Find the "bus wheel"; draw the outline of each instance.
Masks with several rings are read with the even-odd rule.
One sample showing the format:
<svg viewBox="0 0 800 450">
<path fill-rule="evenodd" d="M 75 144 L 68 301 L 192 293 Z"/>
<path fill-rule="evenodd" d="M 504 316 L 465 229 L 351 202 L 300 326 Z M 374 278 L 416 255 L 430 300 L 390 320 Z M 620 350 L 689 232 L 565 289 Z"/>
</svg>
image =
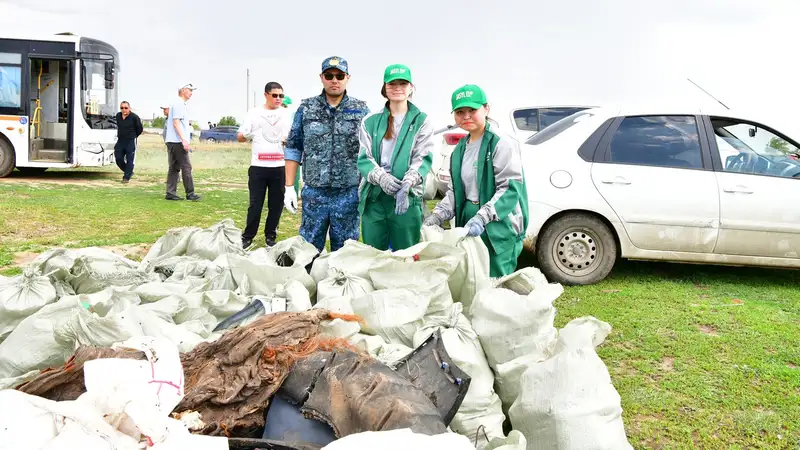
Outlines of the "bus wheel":
<svg viewBox="0 0 800 450">
<path fill-rule="evenodd" d="M 0 139 L 0 178 L 8 176 L 13 170 L 15 166 L 15 154 L 12 146 L 7 142 L 3 139 Z"/>
</svg>

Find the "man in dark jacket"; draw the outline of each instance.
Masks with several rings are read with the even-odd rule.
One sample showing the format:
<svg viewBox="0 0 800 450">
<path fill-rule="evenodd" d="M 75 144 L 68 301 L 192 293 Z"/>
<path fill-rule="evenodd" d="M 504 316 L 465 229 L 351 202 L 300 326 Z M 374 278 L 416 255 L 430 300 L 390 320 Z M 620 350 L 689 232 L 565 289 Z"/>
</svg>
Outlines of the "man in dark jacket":
<svg viewBox="0 0 800 450">
<path fill-rule="evenodd" d="M 320 77 L 324 90 L 317 96 L 303 100 L 295 114 L 285 149 L 286 188 L 283 205 L 295 215 L 297 207 L 297 195 L 294 186 L 298 166 L 302 163 L 303 190 L 302 217 L 300 235 L 320 251 L 325 247 L 326 235 L 330 235 L 332 253 L 341 248 L 347 239 L 359 240 L 359 193 L 360 173 L 356 165 L 359 152 L 359 131 L 362 119 L 370 113 L 366 103 L 348 95 L 346 89 L 350 76 L 347 60 L 334 56 L 323 60 Z"/>
<path fill-rule="evenodd" d="M 131 111 L 128 101 L 123 101 L 120 106 L 120 112 L 116 114 L 117 130 L 117 141 L 115 145 L 115 162 L 123 173 L 122 183 L 128 183 L 133 174 L 137 138 L 143 133 L 143 126 L 139 116 Z"/>
</svg>

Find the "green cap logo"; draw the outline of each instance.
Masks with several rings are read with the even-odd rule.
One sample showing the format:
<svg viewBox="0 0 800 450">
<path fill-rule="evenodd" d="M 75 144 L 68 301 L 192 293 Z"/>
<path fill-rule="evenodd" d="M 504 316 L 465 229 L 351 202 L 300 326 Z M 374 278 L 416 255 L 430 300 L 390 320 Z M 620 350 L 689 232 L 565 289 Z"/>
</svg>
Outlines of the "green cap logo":
<svg viewBox="0 0 800 450">
<path fill-rule="evenodd" d="M 478 109 L 487 103 L 486 95 L 482 89 L 476 85 L 466 85 L 459 88 L 453 92 L 451 100 L 452 111 L 464 107 Z"/>
<path fill-rule="evenodd" d="M 388 83 L 392 81 L 399 80 L 404 80 L 410 83 L 412 82 L 411 71 L 407 66 L 400 64 L 394 64 L 389 66 L 385 69 L 384 78 L 384 83 Z"/>
</svg>

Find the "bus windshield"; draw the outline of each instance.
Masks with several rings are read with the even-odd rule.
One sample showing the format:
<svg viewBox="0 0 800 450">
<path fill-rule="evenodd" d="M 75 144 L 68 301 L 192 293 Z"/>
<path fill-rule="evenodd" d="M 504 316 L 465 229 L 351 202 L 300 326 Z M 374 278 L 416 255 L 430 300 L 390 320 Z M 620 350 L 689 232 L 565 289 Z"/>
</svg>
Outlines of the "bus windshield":
<svg viewBox="0 0 800 450">
<path fill-rule="evenodd" d="M 83 37 L 80 42 L 81 62 L 81 99 L 84 118 L 89 126 L 94 129 L 116 129 L 116 124 L 114 119 L 118 108 L 118 92 L 116 79 L 119 72 L 119 59 L 117 51 L 110 45 L 102 41 Z"/>
</svg>

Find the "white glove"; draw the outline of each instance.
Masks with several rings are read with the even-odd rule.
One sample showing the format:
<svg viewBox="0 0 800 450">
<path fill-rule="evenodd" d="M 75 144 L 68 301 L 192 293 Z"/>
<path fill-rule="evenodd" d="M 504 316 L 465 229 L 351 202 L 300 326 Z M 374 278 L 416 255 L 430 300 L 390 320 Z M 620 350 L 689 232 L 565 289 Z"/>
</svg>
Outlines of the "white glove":
<svg viewBox="0 0 800 450">
<path fill-rule="evenodd" d="M 423 225 L 428 226 L 437 226 L 441 227 L 443 223 L 443 220 L 434 212 L 424 219 Z"/>
<path fill-rule="evenodd" d="M 394 197 L 400 189 L 402 182 L 390 174 L 386 172 L 380 167 L 377 167 L 368 174 L 368 182 L 378 186 L 388 195 Z"/>
<path fill-rule="evenodd" d="M 297 194 L 295 191 L 294 186 L 285 186 L 284 204 L 285 208 L 291 212 L 292 214 L 296 214 L 297 210 Z"/>
</svg>

